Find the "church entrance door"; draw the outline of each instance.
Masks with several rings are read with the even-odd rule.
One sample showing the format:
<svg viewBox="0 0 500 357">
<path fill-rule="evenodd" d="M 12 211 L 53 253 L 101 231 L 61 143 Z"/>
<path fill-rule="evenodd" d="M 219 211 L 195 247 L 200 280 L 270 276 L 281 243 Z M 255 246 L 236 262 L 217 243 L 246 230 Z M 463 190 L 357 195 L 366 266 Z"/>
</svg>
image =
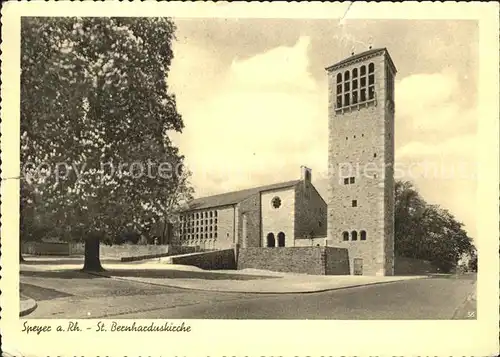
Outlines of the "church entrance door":
<svg viewBox="0 0 500 357">
<path fill-rule="evenodd" d="M 363 275 L 363 259 L 359 258 L 354 258 L 353 265 L 353 274 L 356 275 Z"/>
<path fill-rule="evenodd" d="M 278 247 L 285 247 L 285 234 L 283 232 L 279 232 L 278 235 Z"/>
<path fill-rule="evenodd" d="M 267 236 L 267 247 L 275 247 L 275 237 L 273 233 L 269 233 Z"/>
</svg>

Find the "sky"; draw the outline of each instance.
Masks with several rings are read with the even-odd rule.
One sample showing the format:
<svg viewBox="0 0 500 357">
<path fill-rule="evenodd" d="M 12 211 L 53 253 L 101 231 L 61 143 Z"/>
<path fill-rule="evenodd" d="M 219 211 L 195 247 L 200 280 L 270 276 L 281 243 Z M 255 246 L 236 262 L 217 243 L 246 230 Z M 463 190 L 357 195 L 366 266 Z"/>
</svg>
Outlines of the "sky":
<svg viewBox="0 0 500 357">
<path fill-rule="evenodd" d="M 327 198 L 328 103 L 326 67 L 350 56 L 351 52 L 360 53 L 372 46 L 387 48 L 398 70 L 395 85 L 395 122 L 396 178 L 412 181 L 425 200 L 449 210 L 465 227 L 472 239 L 476 233 L 476 182 L 474 177 L 477 163 L 476 149 L 478 57 L 478 24 L 474 21 L 460 20 L 382 20 L 262 19 L 185 18 L 173 20 L 177 26 L 174 54 L 168 81 L 171 92 L 175 94 L 185 127 L 181 134 L 172 135 L 172 139 L 186 157 L 188 167 L 193 172 L 192 183 L 198 197 L 300 178 L 300 165 L 312 168 L 313 183 L 323 197 Z"/>
</svg>

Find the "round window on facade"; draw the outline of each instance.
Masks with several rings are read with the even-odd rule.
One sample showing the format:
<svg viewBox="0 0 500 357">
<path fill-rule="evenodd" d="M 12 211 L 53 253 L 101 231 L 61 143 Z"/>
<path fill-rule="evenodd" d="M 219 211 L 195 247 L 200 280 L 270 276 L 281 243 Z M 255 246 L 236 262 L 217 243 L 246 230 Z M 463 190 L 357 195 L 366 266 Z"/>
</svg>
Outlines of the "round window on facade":
<svg viewBox="0 0 500 357">
<path fill-rule="evenodd" d="M 271 204 L 272 202 L 272 207 L 276 209 L 280 207 L 281 205 L 281 199 L 277 196 L 273 198 Z"/>
</svg>

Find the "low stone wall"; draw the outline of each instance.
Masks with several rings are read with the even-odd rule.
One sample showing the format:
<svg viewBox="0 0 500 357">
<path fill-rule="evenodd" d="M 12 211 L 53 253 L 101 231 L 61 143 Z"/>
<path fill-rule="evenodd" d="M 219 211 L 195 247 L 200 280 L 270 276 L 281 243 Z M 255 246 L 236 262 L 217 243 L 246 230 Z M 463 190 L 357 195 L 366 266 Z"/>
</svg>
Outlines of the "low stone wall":
<svg viewBox="0 0 500 357">
<path fill-rule="evenodd" d="M 85 245 L 83 242 L 80 242 L 76 243 L 69 243 L 69 254 L 72 255 L 84 255 L 85 251 Z"/>
<path fill-rule="evenodd" d="M 431 262 L 417 259 L 404 257 L 400 257 L 396 256 L 394 262 L 394 275 L 423 275 L 427 274 L 438 273 L 438 268 L 434 266 Z"/>
<path fill-rule="evenodd" d="M 326 242 L 326 237 L 314 237 L 312 238 L 295 238 L 294 242 L 294 246 L 299 247 L 308 247 L 323 246 L 328 245 L 324 242 Z"/>
<path fill-rule="evenodd" d="M 64 242 L 58 243 L 60 242 L 25 242 L 21 244 L 21 254 L 38 255 L 53 255 L 70 256 L 70 245 Z"/>
<path fill-rule="evenodd" d="M 164 254 L 168 252 L 168 245 L 137 245 L 131 244 L 117 245 L 113 245 L 109 246 L 104 244 L 100 244 L 100 256 L 107 258 L 118 258 L 140 256 L 153 255 Z"/>
<path fill-rule="evenodd" d="M 100 246 L 100 253 L 101 257 L 112 258 L 129 258 L 133 257 L 143 259 L 190 253 L 198 251 L 196 247 L 177 246 L 165 245 L 136 245 L 132 244 L 116 245 L 109 246 L 102 244 Z"/>
<path fill-rule="evenodd" d="M 169 245 L 168 247 L 168 251 L 169 255 L 175 255 L 192 253 L 201 251 L 202 249 L 198 246 L 183 246 L 173 245 Z"/>
<path fill-rule="evenodd" d="M 170 258 L 170 263 L 174 264 L 196 266 L 196 267 L 207 270 L 212 270 L 229 269 L 231 270 L 236 269 L 236 264 L 235 260 L 234 249 L 227 249 L 223 250 L 195 253 L 179 256 L 175 256 Z"/>
<path fill-rule="evenodd" d="M 141 260 L 159 258 L 178 255 L 183 254 L 191 253 L 199 251 L 198 247 L 188 247 L 168 246 L 167 252 L 163 253 L 155 253 L 143 255 L 139 255 L 123 256 L 120 258 L 122 262 L 138 261 Z"/>
<path fill-rule="evenodd" d="M 295 247 L 253 248 L 240 248 L 238 256 L 238 269 L 252 268 L 283 272 L 303 273 L 314 275 L 344 275 L 349 274 L 348 254 L 347 249 L 330 247 Z"/>
<path fill-rule="evenodd" d="M 190 253 L 199 251 L 198 247 L 175 246 L 163 245 L 137 245 L 129 244 L 108 246 L 104 244 L 100 244 L 100 256 L 103 258 L 136 258 L 134 260 L 152 258 L 156 257 Z M 85 246 L 83 242 L 25 242 L 21 244 L 21 253 L 32 255 L 60 255 L 64 256 L 75 255 L 84 255 L 85 250 Z"/>
</svg>

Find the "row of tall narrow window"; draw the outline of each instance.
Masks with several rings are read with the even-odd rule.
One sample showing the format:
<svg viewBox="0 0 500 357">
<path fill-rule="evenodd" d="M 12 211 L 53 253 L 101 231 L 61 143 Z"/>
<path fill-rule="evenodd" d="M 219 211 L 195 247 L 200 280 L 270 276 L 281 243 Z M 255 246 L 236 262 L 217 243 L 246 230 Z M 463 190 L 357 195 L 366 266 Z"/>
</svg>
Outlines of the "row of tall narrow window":
<svg viewBox="0 0 500 357">
<path fill-rule="evenodd" d="M 217 231 L 217 224 L 213 225 L 208 225 L 197 227 L 199 226 L 195 227 L 190 226 L 186 227 L 181 226 L 180 228 L 180 232 L 183 233 L 195 233 L 202 232 Z"/>
<path fill-rule="evenodd" d="M 180 227 L 182 228 L 199 226 L 206 225 L 218 224 L 218 219 L 216 218 L 213 219 L 197 220 L 181 221 L 180 223 Z"/>
<path fill-rule="evenodd" d="M 354 230 L 350 233 L 348 231 L 344 231 L 343 234 L 343 240 L 345 241 L 349 241 L 349 240 L 353 241 L 357 241 L 358 239 L 358 232 Z M 361 231 L 360 232 L 360 240 L 366 240 L 367 236 L 366 232 L 367 231 L 363 230 Z"/>
<path fill-rule="evenodd" d="M 189 234 L 182 234 L 181 236 L 181 240 L 198 239 L 216 239 L 217 237 L 217 232 L 213 232 L 215 233 Z"/>
<path fill-rule="evenodd" d="M 180 218 L 181 223 L 183 222 L 192 221 L 196 219 L 210 218 L 217 217 L 218 215 L 217 209 L 213 211 L 206 211 L 193 213 L 185 214 L 181 215 Z"/>
<path fill-rule="evenodd" d="M 373 62 L 368 65 L 368 74 L 367 72 L 366 65 L 362 65 L 359 69 L 355 67 L 352 71 L 348 70 L 343 73 L 338 73 L 336 79 L 337 90 L 336 92 L 337 98 L 336 107 L 337 109 L 364 102 L 375 98 L 375 77 L 374 73 L 375 67 Z"/>
</svg>

